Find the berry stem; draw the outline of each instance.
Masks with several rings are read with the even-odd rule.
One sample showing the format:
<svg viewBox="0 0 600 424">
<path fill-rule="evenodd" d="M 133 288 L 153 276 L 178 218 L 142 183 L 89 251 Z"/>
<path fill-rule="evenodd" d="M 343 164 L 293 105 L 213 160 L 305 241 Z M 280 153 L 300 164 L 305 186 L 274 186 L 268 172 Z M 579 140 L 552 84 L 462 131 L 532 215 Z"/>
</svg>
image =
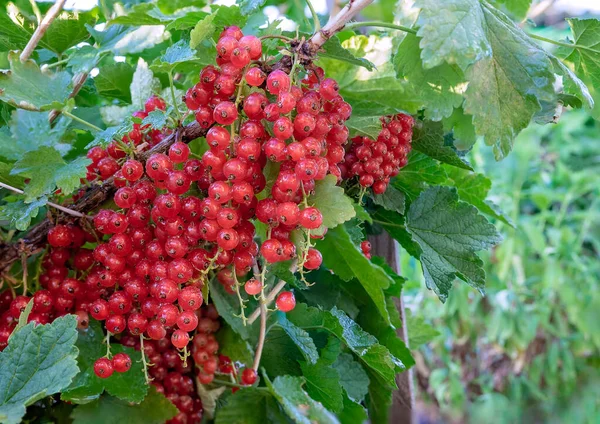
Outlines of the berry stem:
<svg viewBox="0 0 600 424">
<path fill-rule="evenodd" d="M 86 217 L 86 216 L 81 213 L 62 206 L 52 202 L 46 202 L 46 204 L 59 210 L 70 215 L 81 218 Z M 7 189 L 19 194 L 24 194 L 24 192 L 23 191 L 19 189 L 3 183 L 0 183 L 0 187 Z"/>
<path fill-rule="evenodd" d="M 269 293 L 261 304 L 264 304 L 265 307 L 268 307 L 274 300 L 279 293 L 285 286 L 287 282 L 280 280 Z M 260 315 L 260 307 L 252 313 L 248 319 L 248 324 L 252 325 Z M 294 264 L 290 269 L 293 274 L 297 268 L 297 264 Z"/>
<path fill-rule="evenodd" d="M 170 70 L 168 74 L 169 80 L 170 90 L 172 98 L 173 106 L 176 112 L 178 119 L 180 123 L 182 122 L 182 118 L 179 109 L 177 105 L 177 100 L 175 94 L 174 82 L 173 79 L 172 70 Z"/>
<path fill-rule="evenodd" d="M 266 330 L 267 312 L 266 307 L 264 303 L 261 298 L 261 302 L 259 308 L 260 318 L 260 326 L 259 337 L 255 355 L 253 367 L 254 370 L 257 371 L 259 366 L 262 353 L 266 336 Z"/>
<path fill-rule="evenodd" d="M 313 19 L 314 31 L 316 33 L 320 31 L 321 29 L 319 18 L 310 0 L 305 0 L 310 11 Z"/>
<path fill-rule="evenodd" d="M 150 384 L 151 380 L 151 378 L 149 377 L 147 369 L 149 365 L 146 360 L 145 356 L 144 343 L 144 338 L 143 334 L 140 334 L 140 345 L 141 359 L 143 366 L 143 370 L 145 378 L 146 384 Z"/>
<path fill-rule="evenodd" d="M 22 270 L 23 290 L 23 296 L 27 296 L 28 286 L 28 277 L 27 258 L 27 254 L 24 252 L 22 252 L 21 255 Z M 24 243 L 22 239 L 21 240 L 21 244 L 23 245 Z"/>
<path fill-rule="evenodd" d="M 45 69 L 50 69 L 59 66 L 68 62 L 70 58 L 70 57 L 63 59 L 58 61 L 44 66 Z"/>
<path fill-rule="evenodd" d="M 110 359 L 112 355 L 111 356 L 110 343 L 110 338 L 111 334 L 108 330 L 107 333 L 107 334 L 105 339 L 107 347 L 106 357 Z"/>
<path fill-rule="evenodd" d="M 408 27 L 391 23 L 384 22 L 378 21 L 359 21 L 357 22 L 352 22 L 345 25 L 344 29 L 351 30 L 360 27 L 374 27 L 387 28 L 401 31 L 412 34 L 416 34 L 417 32 L 416 30 Z"/>
<path fill-rule="evenodd" d="M 246 302 L 242 297 L 240 291 L 241 284 L 239 282 L 235 271 L 234 269 L 233 273 L 235 284 L 235 289 L 240 305 L 240 317 L 242 321 L 244 326 L 246 326 L 248 321 L 245 315 L 245 309 L 246 307 L 245 302 Z"/>
<path fill-rule="evenodd" d="M 65 110 L 64 111 L 63 109 L 62 114 L 83 125 L 86 126 L 91 129 L 98 132 L 103 131 L 102 129 L 84 120 Z"/>
<path fill-rule="evenodd" d="M 54 4 L 48 11 L 34 32 L 32 36 L 23 50 L 20 56 L 20 61 L 23 62 L 27 61 L 37 46 L 39 42 L 43 37 L 48 28 L 59 13 L 62 9 L 66 1 L 67 0 L 57 0 Z"/>
</svg>

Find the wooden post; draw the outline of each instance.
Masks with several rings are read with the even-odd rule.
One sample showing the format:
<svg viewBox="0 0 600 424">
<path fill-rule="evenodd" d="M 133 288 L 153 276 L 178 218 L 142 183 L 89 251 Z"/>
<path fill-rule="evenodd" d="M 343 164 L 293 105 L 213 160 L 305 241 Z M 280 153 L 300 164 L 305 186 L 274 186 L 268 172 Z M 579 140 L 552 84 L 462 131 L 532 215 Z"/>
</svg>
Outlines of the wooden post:
<svg viewBox="0 0 600 424">
<path fill-rule="evenodd" d="M 390 423 L 397 424 L 411 423 L 415 422 L 414 416 L 415 399 L 413 377 L 413 369 L 409 370 L 397 375 L 396 380 L 398 390 L 393 393 L 393 402 L 390 414 Z M 372 254 L 383 257 L 396 273 L 400 274 L 399 247 L 397 242 L 385 232 L 379 235 L 369 237 L 372 247 Z M 402 322 L 405 323 L 405 312 L 402 297 L 394 300 L 400 314 Z M 404 342 L 408 346 L 408 332 L 405 324 L 402 327 L 397 329 L 397 334 Z"/>
</svg>

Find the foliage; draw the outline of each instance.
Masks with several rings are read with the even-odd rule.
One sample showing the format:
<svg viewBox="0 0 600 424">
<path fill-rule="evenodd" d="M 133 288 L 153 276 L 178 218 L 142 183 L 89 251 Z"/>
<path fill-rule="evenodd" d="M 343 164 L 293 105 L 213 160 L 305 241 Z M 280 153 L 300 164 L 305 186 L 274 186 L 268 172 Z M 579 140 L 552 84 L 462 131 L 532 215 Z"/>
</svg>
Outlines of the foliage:
<svg viewBox="0 0 600 424">
<path fill-rule="evenodd" d="M 582 111 L 565 114 L 556 127 L 533 127 L 519 135 L 516 151 L 507 159 L 507 168 L 496 170 L 489 155 L 472 155 L 480 158 L 476 165 L 477 170 L 484 170 L 494 181 L 493 196 L 508 213 L 516 228 L 505 227 L 506 239 L 492 254 L 485 257 L 487 296 L 482 298 L 473 297 L 462 288 L 452 292 L 443 310 L 432 299 L 421 299 L 415 286 L 405 288 L 405 297 L 440 333 L 431 343 L 420 347 L 420 353 L 426 362 L 429 393 L 439 404 L 443 414 L 458 419 L 494 416 L 497 422 L 518 422 L 526 420 L 593 422 L 598 405 L 598 369 L 594 359 L 600 352 L 598 333 L 598 283 L 600 275 L 598 264 L 598 232 L 600 228 L 600 211 L 595 176 L 598 170 L 598 124 Z M 419 331 L 420 325 L 410 319 L 408 332 Z M 407 277 L 410 265 L 405 261 Z"/>
<path fill-rule="evenodd" d="M 543 329 L 548 354 L 527 362 L 527 376 L 511 382 L 513 388 L 531 390 L 531 397 L 541 397 L 541 390 L 531 389 L 543 379 L 554 389 L 586 367 L 583 356 L 588 340 L 598 349 L 596 275 L 597 242 L 589 235 L 596 230 L 596 189 L 586 173 L 573 164 L 580 160 L 594 167 L 594 145 L 587 139 L 596 123 L 584 121 L 588 132 L 576 135 L 561 122 L 555 131 L 531 129 L 532 122 L 547 123 L 564 107 L 592 109 L 600 79 L 600 56 L 596 49 L 600 26 L 597 19 L 568 19 L 574 41 L 554 41 L 561 49 L 545 49 L 532 29 L 513 20 L 525 17 L 529 1 L 417 0 L 412 11 L 391 0 L 380 0 L 364 9 L 364 17 L 381 20 L 364 32 L 359 19 L 337 33 L 323 32 L 329 39 L 321 45 L 302 44 L 321 23 L 308 21 L 302 3 L 274 1 L 242 0 L 229 7 L 202 1 L 160 0 L 145 2 L 102 2 L 91 10 L 60 12 L 28 60 L 19 59 L 48 4 L 18 1 L 2 7 L 0 21 L 0 182 L 15 193 L 0 192 L 0 248 L 29 243 L 28 230 L 47 216 L 53 222 L 66 220 L 49 202 L 67 207 L 82 198 L 94 207 L 84 213 L 95 214 L 100 205 L 84 196 L 98 188 L 109 193 L 119 178 L 82 183 L 89 171 L 88 148 L 119 146 L 127 157 L 140 156 L 129 135 L 137 130 L 171 136 L 170 143 L 198 127 L 181 98 L 198 81 L 200 66 L 215 65 L 217 39 L 225 27 L 234 25 L 263 38 L 262 66 L 294 69 L 314 62 L 339 84 L 339 92 L 352 109 L 347 136 L 379 137 L 386 118 L 403 112 L 415 117 L 412 151 L 385 193 L 338 180 L 334 172 L 318 182 L 304 201 L 322 212 L 323 225 L 312 234 L 292 231 L 290 237 L 300 252 L 314 246 L 323 254 L 323 267 L 309 273 L 302 268 L 305 259 L 262 266 L 262 282 L 270 289 L 280 283 L 293 291 L 298 303 L 293 311 L 270 313 L 266 322 L 247 320 L 243 310 L 257 310 L 260 302 L 239 290 L 244 282 L 226 286 L 208 270 L 197 279 L 213 278 L 203 286 L 204 300 L 214 306 L 222 320 L 217 336 L 221 353 L 248 368 L 265 344 L 258 382 L 233 393 L 225 389 L 231 382 L 195 383 L 205 405 L 206 417 L 220 423 L 264 422 L 331 423 L 387 422 L 396 376 L 416 363 L 397 330 L 408 324 L 412 349 L 431 341 L 435 349 L 451 336 L 478 345 L 477 335 L 486 334 L 484 348 L 493 343 L 520 354 L 537 339 L 536 329 Z M 94 361 L 106 352 L 103 330 L 95 320 L 77 336 L 72 315 L 42 326 L 27 325 L 16 330 L 0 359 L 6 378 L 0 379 L 0 420 L 17 423 L 25 413 L 51 420 L 41 398 L 61 392 L 52 401 L 67 408 L 73 422 L 164 422 L 177 415 L 177 408 L 147 384 L 145 354 L 115 342 L 111 353 L 127 352 L 134 361 L 129 372 L 101 379 L 94 374 Z M 365 254 L 361 241 L 384 230 L 400 243 L 410 277 L 408 283 L 380 259 Z M 28 276 L 27 260 L 11 265 L 14 259 L 29 252 L 21 249 L 1 273 L 2 282 L 32 294 L 45 285 L 40 278 L 41 257 Z M 403 324 L 393 300 L 421 279 L 437 296 L 423 296 L 428 311 L 417 310 Z M 459 403 L 456 367 L 449 367 L 450 376 L 438 368 L 428 377 L 437 399 Z M 519 312 L 519 317 L 505 308 L 479 322 L 471 319 L 502 298 Z M 141 119 L 135 114 L 153 94 L 167 103 Z M 549 185 L 541 175 L 517 175 L 520 162 L 531 162 L 553 180 Z M 265 170 L 266 189 L 258 197 L 268 197 L 280 165 L 270 161 Z M 296 26 L 288 33 L 282 20 L 268 18 L 265 6 L 275 7 Z M 201 157 L 208 148 L 205 138 L 188 139 L 193 157 Z M 11 372 L 26 376 L 30 381 L 18 391 L 8 383 Z M 469 285 L 484 293 L 486 282 L 493 286 L 486 299 L 470 289 L 470 302 L 463 300 Z M 513 263 L 517 254 L 531 262 L 531 276 Z M 261 88 L 241 85 L 235 92 L 238 101 Z M 264 241 L 272 232 L 256 221 L 257 240 Z M 439 335 L 427 323 L 431 318 L 450 327 Z M 517 193 L 511 202 L 496 193 L 509 186 Z M 491 248 L 499 265 L 491 266 L 482 259 Z M 573 326 L 590 339 L 566 337 Z M 515 280 L 520 290 L 508 292 L 501 283 Z M 542 297 L 545 308 L 531 308 L 530 300 Z M 567 291 L 557 289 L 562 281 L 576 281 Z M 568 313 L 568 324 L 559 324 L 561 307 Z M 494 385 L 489 378 L 478 383 L 487 390 Z M 534 131 L 545 131 L 541 146 Z M 89 270 L 68 276 L 85 279 Z M 502 245 L 499 229 L 510 238 Z M 525 325 L 516 318 L 530 316 Z M 97 246 L 89 239 L 85 249 Z"/>
</svg>

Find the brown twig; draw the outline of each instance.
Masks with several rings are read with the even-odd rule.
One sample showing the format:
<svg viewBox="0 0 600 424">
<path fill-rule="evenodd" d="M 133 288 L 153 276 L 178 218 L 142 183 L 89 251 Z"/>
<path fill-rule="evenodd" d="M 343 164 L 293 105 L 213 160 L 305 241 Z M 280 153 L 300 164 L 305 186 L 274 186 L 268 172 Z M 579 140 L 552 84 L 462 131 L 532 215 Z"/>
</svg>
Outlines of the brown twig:
<svg viewBox="0 0 600 424">
<path fill-rule="evenodd" d="M 49 10 L 34 32 L 32 36 L 20 55 L 20 60 L 23 62 L 27 61 L 37 46 L 39 42 L 43 37 L 48 28 L 56 17 L 60 12 L 66 1 L 67 0 L 57 0 L 54 4 Z"/>
<path fill-rule="evenodd" d="M 332 36 L 337 32 L 344 28 L 344 26 L 362 10 L 374 1 L 372 0 L 350 0 L 346 6 L 338 13 L 330 19 L 326 25 L 312 37 L 309 41 L 314 47 L 319 48 Z"/>
<path fill-rule="evenodd" d="M 73 78 L 73 91 L 69 94 L 69 98 L 74 98 L 79 92 L 83 86 L 88 76 L 88 73 L 78 73 Z M 48 119 L 50 123 L 54 122 L 61 114 L 61 110 L 52 110 L 49 115 Z"/>
<path fill-rule="evenodd" d="M 262 304 L 265 308 L 269 306 L 275 299 L 279 293 L 285 286 L 287 282 L 280 280 L 269 293 Z M 260 308 L 258 308 L 249 316 L 247 321 L 248 325 L 252 325 L 261 314 Z M 298 265 L 295 261 L 290 268 L 291 273 L 295 273 Z"/>
</svg>

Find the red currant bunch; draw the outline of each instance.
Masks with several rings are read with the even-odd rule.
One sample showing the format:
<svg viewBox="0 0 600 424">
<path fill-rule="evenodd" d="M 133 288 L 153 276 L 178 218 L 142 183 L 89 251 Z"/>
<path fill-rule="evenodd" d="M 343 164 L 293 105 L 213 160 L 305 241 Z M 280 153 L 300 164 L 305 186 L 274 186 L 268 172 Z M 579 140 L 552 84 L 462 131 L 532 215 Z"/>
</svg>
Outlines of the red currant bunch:
<svg viewBox="0 0 600 424">
<path fill-rule="evenodd" d="M 391 178 L 397 175 L 400 169 L 406 165 L 407 157 L 411 150 L 411 146 L 414 120 L 410 115 L 401 114 L 381 118 L 382 124 L 382 129 L 376 141 L 366 137 L 356 137 L 352 139 L 352 143 L 348 152 L 345 156 L 345 162 L 342 167 L 343 179 L 350 179 L 358 176 L 358 182 L 362 188 L 371 187 L 375 195 L 384 193 Z"/>
</svg>

